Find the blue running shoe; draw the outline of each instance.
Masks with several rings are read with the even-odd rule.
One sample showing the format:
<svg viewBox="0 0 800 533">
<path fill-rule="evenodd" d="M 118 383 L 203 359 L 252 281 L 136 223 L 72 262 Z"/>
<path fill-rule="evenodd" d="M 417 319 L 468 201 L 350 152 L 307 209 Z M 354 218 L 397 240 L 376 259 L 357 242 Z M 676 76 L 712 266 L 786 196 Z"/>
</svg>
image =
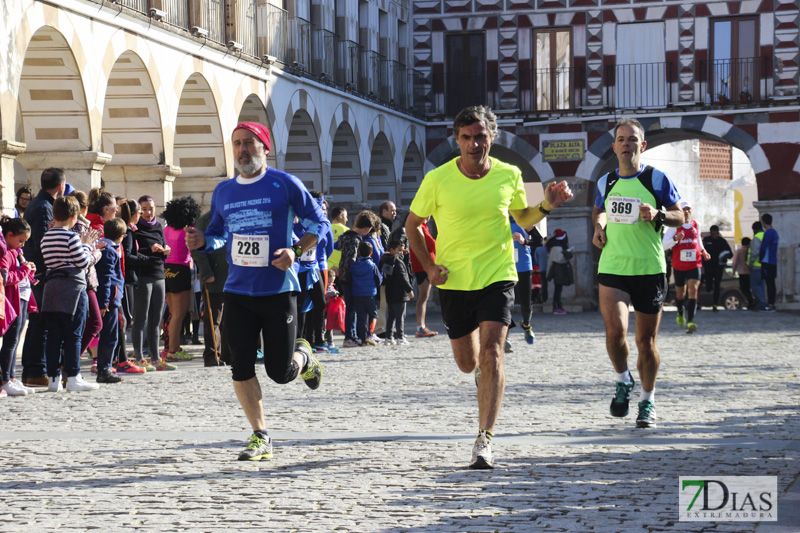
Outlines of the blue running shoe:
<svg viewBox="0 0 800 533">
<path fill-rule="evenodd" d="M 533 345 L 535 342 L 535 335 L 532 330 L 532 326 L 528 326 L 527 328 L 523 326 L 525 339 L 526 341 L 529 345 Z"/>
</svg>

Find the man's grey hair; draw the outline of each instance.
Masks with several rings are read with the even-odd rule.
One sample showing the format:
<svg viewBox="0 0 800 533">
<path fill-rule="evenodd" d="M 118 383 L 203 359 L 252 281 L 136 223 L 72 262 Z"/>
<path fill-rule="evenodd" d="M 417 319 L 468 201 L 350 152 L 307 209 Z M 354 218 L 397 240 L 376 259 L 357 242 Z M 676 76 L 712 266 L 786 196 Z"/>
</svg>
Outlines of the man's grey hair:
<svg viewBox="0 0 800 533">
<path fill-rule="evenodd" d="M 463 126 L 468 126 L 477 122 L 484 122 L 486 127 L 489 131 L 492 138 L 496 138 L 498 134 L 497 120 L 496 116 L 490 108 L 486 106 L 471 106 L 460 111 L 454 120 L 453 129 L 454 136 L 458 137 L 459 130 Z"/>
<path fill-rule="evenodd" d="M 637 128 L 640 134 L 641 140 L 644 140 L 645 134 L 644 128 L 640 122 L 634 118 L 621 118 L 617 123 L 614 129 L 614 139 L 616 139 L 618 129 L 623 126 L 628 126 L 632 127 Z"/>
</svg>

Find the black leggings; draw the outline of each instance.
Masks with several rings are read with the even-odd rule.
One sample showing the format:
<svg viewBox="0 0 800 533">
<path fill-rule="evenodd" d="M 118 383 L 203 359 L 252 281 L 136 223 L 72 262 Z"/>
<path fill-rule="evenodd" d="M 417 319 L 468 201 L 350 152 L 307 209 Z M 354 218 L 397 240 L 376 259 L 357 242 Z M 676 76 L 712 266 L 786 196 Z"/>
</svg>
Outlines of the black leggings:
<svg viewBox="0 0 800 533">
<path fill-rule="evenodd" d="M 324 343 L 325 310 L 324 283 L 322 276 L 316 282 L 309 290 L 308 296 L 312 299 L 313 305 L 313 309 L 301 315 L 301 323 L 303 327 L 301 336 L 314 346 L 318 346 Z"/>
<path fill-rule="evenodd" d="M 526 326 L 530 325 L 531 315 L 531 307 L 532 285 L 531 281 L 532 275 L 532 271 L 528 271 L 524 272 L 518 272 L 518 281 L 515 287 L 515 299 L 520 305 L 522 316 L 522 325 Z"/>
<path fill-rule="evenodd" d="M 228 343 L 232 360 L 232 372 L 234 381 L 247 381 L 255 376 L 255 364 L 259 335 L 263 338 L 264 365 L 268 376 L 277 383 L 287 383 L 295 379 L 300 371 L 293 359 L 297 330 L 297 293 L 289 292 L 268 296 L 255 297 L 225 292 L 224 299 L 223 328 L 225 333 L 223 341 Z"/>
</svg>

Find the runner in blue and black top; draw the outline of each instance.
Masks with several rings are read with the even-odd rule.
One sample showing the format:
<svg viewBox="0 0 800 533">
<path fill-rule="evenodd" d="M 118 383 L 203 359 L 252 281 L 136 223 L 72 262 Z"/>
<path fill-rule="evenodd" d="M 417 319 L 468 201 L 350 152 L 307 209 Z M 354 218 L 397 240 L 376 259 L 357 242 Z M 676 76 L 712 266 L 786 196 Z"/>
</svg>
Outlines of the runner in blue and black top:
<svg viewBox="0 0 800 533">
<path fill-rule="evenodd" d="M 193 228 L 187 228 L 186 242 L 189 248 L 208 252 L 226 246 L 230 268 L 224 291 L 224 327 L 231 354 L 234 389 L 254 432 L 247 447 L 239 456 L 239 460 L 258 460 L 272 458 L 272 446 L 267 432 L 261 400 L 261 388 L 255 373 L 258 336 L 262 335 L 265 368 L 269 377 L 277 383 L 287 383 L 301 376 L 311 389 L 319 388 L 322 377 L 322 365 L 312 356 L 310 344 L 297 337 L 299 279 L 292 264 L 306 251 L 316 246 L 318 236 L 329 231 L 329 223 L 318 204 L 298 178 L 266 166 L 270 145 L 268 129 L 261 124 L 244 122 L 233 130 L 232 141 L 238 176 L 217 185 L 212 196 L 211 219 L 205 234 Z M 296 244 L 291 241 L 295 216 L 307 231 Z"/>
<path fill-rule="evenodd" d="M 535 335 L 530 324 L 532 312 L 531 306 L 533 261 L 530 246 L 530 235 L 524 228 L 520 227 L 514 219 L 510 216 L 512 239 L 514 246 L 514 258 L 518 279 L 515 289 L 515 299 L 520 305 L 522 316 L 521 326 L 524 332 L 526 342 L 532 345 L 535 341 Z"/>
</svg>

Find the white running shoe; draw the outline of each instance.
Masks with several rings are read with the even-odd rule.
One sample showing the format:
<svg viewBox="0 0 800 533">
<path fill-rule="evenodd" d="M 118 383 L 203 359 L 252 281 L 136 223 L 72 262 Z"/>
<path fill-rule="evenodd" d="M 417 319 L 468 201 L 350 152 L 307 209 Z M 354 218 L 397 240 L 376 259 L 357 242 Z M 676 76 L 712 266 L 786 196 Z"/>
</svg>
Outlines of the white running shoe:
<svg viewBox="0 0 800 533">
<path fill-rule="evenodd" d="M 63 390 L 62 385 L 61 376 L 57 376 L 55 377 L 49 377 L 50 382 L 47 391 L 50 392 L 59 392 Z"/>
<path fill-rule="evenodd" d="M 85 381 L 83 377 L 79 374 L 75 376 L 67 378 L 67 383 L 66 390 L 69 392 L 80 392 L 85 391 L 96 390 L 100 388 L 100 385 L 96 383 L 92 383 Z"/>
<path fill-rule="evenodd" d="M 405 346 L 410 345 L 409 341 L 405 338 L 407 337 L 403 337 L 399 339 L 396 339 L 396 344 Z"/>
<path fill-rule="evenodd" d="M 394 339 L 390 338 L 386 338 L 383 342 L 384 345 L 396 345 L 396 341 Z"/>
<path fill-rule="evenodd" d="M 0 388 L 5 391 L 8 396 L 26 396 L 28 393 L 25 387 L 20 383 L 16 381 L 9 381 Z"/>
<path fill-rule="evenodd" d="M 472 452 L 472 461 L 470 465 L 470 469 L 493 469 L 493 460 L 491 448 L 491 440 L 487 438 L 484 433 L 480 433 L 475 442 Z"/>
</svg>

